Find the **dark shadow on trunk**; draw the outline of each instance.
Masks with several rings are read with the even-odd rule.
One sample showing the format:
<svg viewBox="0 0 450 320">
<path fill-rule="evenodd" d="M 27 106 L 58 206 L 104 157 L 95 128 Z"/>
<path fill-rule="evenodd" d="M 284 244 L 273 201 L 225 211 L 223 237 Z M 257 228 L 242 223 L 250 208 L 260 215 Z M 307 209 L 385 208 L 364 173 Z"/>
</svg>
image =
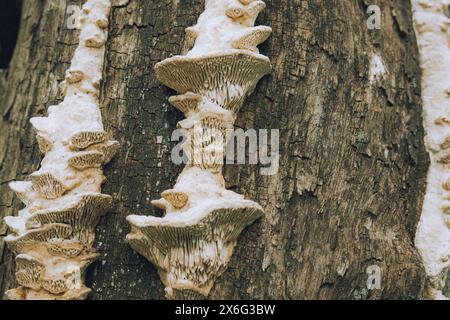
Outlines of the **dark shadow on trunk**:
<svg viewBox="0 0 450 320">
<path fill-rule="evenodd" d="M 9 0 L 2 4 L 2 10 L 0 10 L 0 69 L 7 69 L 11 60 L 13 54 L 17 39 L 20 24 L 20 20 L 22 4 L 22 0 Z"/>
</svg>

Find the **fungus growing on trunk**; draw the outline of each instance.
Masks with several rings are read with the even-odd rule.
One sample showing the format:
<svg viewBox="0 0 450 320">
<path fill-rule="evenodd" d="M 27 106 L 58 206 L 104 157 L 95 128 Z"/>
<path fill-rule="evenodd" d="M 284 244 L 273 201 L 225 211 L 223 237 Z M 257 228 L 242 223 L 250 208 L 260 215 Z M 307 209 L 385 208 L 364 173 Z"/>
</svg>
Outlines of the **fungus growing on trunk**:
<svg viewBox="0 0 450 320">
<path fill-rule="evenodd" d="M 110 8 L 110 0 L 88 0 L 82 10 L 80 42 L 64 81 L 65 95 L 63 102 L 48 109 L 48 116 L 33 118 L 31 122 L 36 132 L 40 151 L 45 153 L 40 170 L 30 175 L 30 181 L 10 183 L 10 187 L 27 206 L 15 217 L 6 217 L 5 221 L 12 232 L 4 240 L 16 255 L 16 278 L 21 287 L 5 292 L 8 299 L 84 299 L 90 291 L 84 284 L 84 272 L 88 265 L 96 259 L 98 255 L 92 247 L 95 236 L 95 227 L 101 217 L 110 208 L 112 201 L 110 196 L 101 194 L 101 185 L 105 179 L 101 167 L 105 163 L 109 162 L 118 148 L 117 141 L 109 141 L 106 133 L 103 128 L 99 104 L 99 79 L 101 79 L 107 33 L 106 29 Z"/>
<path fill-rule="evenodd" d="M 226 269 L 239 235 L 244 228 L 263 215 L 263 211 L 260 205 L 226 189 L 221 171 L 228 134 L 245 99 L 254 89 L 259 80 L 271 71 L 270 59 L 258 53 L 257 45 L 266 40 L 271 32 L 270 27 L 254 27 L 255 18 L 265 6 L 264 2 L 255 0 L 207 0 L 205 9 L 196 25 L 186 30 L 188 42 L 195 45 L 186 55 L 171 57 L 157 64 L 155 68 L 158 79 L 179 94 L 169 99 L 172 105 L 183 112 L 187 118 L 179 123 L 179 127 L 186 129 L 188 136 L 183 148 L 189 159 L 174 188 L 162 193 L 162 199 L 151 202 L 157 207 L 165 210 L 165 216 L 161 218 L 133 215 L 126 218 L 133 228 L 127 238 L 131 246 L 155 265 L 166 288 L 166 297 L 171 299 L 204 298 L 208 295 L 215 281 Z"/>
<path fill-rule="evenodd" d="M 423 258 L 425 267 L 431 283 L 430 297 L 436 299 L 450 299 L 450 289 L 446 281 L 450 281 L 450 191 L 449 185 L 450 177 L 450 123 L 448 119 L 450 106 L 450 20 L 448 16 L 449 0 L 413 0 L 414 12 L 414 23 L 418 40 L 422 73 L 422 95 L 424 107 L 424 125 L 426 133 L 425 142 L 431 158 L 431 162 L 428 174 L 428 183 L 421 216 L 416 235 L 416 244 Z"/>
</svg>

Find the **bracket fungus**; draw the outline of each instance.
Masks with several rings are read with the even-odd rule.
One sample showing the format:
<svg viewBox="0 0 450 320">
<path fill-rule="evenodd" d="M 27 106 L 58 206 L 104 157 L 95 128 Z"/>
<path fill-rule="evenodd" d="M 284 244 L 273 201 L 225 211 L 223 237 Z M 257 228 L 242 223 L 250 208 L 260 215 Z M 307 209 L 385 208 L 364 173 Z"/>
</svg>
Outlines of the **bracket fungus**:
<svg viewBox="0 0 450 320">
<path fill-rule="evenodd" d="M 272 28 L 263 26 L 254 27 L 254 22 L 260 11 L 265 8 L 264 2 L 256 0 L 206 0 L 205 10 L 200 16 L 196 25 L 186 29 L 186 42 L 190 46 L 185 55 L 171 57 L 157 64 L 155 68 L 158 80 L 179 93 L 169 99 L 170 103 L 185 114 L 186 118 L 177 125 L 187 130 L 187 138 L 183 147 L 189 161 L 172 189 L 162 192 L 162 199 L 151 202 L 157 207 L 166 211 L 163 218 L 134 215 L 126 217 L 132 228 L 126 238 L 131 246 L 155 265 L 166 288 L 166 297 L 170 299 L 197 299 L 207 297 L 215 281 L 226 269 L 239 235 L 245 227 L 251 224 L 263 214 L 262 206 L 234 192 L 226 190 L 222 170 L 226 143 L 238 112 L 247 96 L 251 94 L 259 80 L 271 71 L 271 63 L 266 56 L 259 54 L 257 46 L 268 38 Z"/>
<path fill-rule="evenodd" d="M 93 247 L 95 235 L 95 227 L 101 217 L 110 208 L 112 201 L 110 196 L 101 194 L 101 185 L 105 179 L 101 167 L 105 163 L 109 162 L 118 148 L 118 141 L 109 141 L 103 127 L 99 105 L 99 81 L 102 77 L 108 17 L 111 5 L 109 0 L 88 0 L 84 6 L 80 19 L 81 23 L 80 43 L 76 50 L 64 82 L 64 100 L 58 105 L 49 108 L 47 117 L 38 117 L 30 120 L 36 132 L 40 150 L 45 154 L 40 170 L 30 175 L 30 181 L 16 181 L 9 184 L 11 188 L 26 206 L 16 217 L 6 217 L 5 221 L 11 232 L 4 240 L 16 255 L 16 279 L 20 286 L 6 292 L 6 298 L 23 300 L 36 299 L 62 300 L 67 299 L 84 299 L 91 290 L 84 285 L 84 271 L 98 256 Z"/>
<path fill-rule="evenodd" d="M 434 299 L 449 299 L 448 293 L 446 298 L 444 289 L 450 278 L 450 123 L 449 119 L 450 103 L 450 20 L 448 16 L 449 0 L 413 0 L 414 14 L 414 23 L 418 41 L 422 74 L 422 95 L 424 107 L 424 125 L 426 133 L 426 146 L 430 154 L 431 162 L 428 173 L 427 186 L 422 212 L 416 235 L 416 244 L 422 256 L 427 273 L 430 279 L 430 297 Z"/>
</svg>

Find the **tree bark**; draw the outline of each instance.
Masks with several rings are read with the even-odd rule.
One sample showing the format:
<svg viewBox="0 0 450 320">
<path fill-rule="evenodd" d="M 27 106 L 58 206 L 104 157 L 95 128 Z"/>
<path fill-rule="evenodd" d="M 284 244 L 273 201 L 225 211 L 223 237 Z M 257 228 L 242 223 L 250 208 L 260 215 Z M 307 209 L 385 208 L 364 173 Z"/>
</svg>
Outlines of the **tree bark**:
<svg viewBox="0 0 450 320">
<path fill-rule="evenodd" d="M 238 128 L 280 129 L 280 169 L 277 175 L 261 176 L 256 165 L 226 166 L 224 173 L 228 188 L 260 203 L 265 208 L 265 216 L 242 233 L 228 270 L 218 279 L 210 295 L 210 299 L 411 299 L 426 298 L 426 278 L 421 260 L 414 246 L 414 237 L 421 210 L 429 159 L 424 147 L 424 132 L 422 126 L 418 53 L 409 2 L 374 0 L 311 0 L 283 1 L 269 1 L 257 22 L 273 27 L 273 35 L 260 49 L 273 63 L 273 74 L 263 78 L 238 115 Z M 182 168 L 170 162 L 170 151 L 176 143 L 169 140 L 182 114 L 168 104 L 167 98 L 175 93 L 156 80 L 153 67 L 159 61 L 181 52 L 184 38 L 184 28 L 193 25 L 203 9 L 204 1 L 192 0 L 116 0 L 111 14 L 101 99 L 103 119 L 107 131 L 121 143 L 121 151 L 105 169 L 107 180 L 102 191 L 115 199 L 114 209 L 98 224 L 96 246 L 102 258 L 88 269 L 87 286 L 93 289 L 92 299 L 160 299 L 164 297 L 163 287 L 153 267 L 123 240 L 130 229 L 124 218 L 129 214 L 161 215 L 161 211 L 149 203 L 163 191 L 172 187 Z M 1 110 L 0 161 L 0 217 L 17 214 L 22 205 L 7 187 L 7 182 L 25 178 L 38 168 L 41 158 L 29 120 L 33 116 L 46 114 L 47 107 L 60 101 L 58 88 L 78 41 L 78 31 L 66 28 L 66 6 L 83 1 L 44 1 L 24 0 L 19 37 L 10 67 L 2 73 L 0 84 Z M 7 234 L 6 226 L 0 221 L 0 293 L 15 286 L 13 256 L 3 244 L 1 237 Z M 371 3 L 380 6 L 382 14 L 381 30 L 368 31 L 366 9 Z M 368 291 L 366 270 L 371 264 L 381 268 L 381 289 Z M 370 79 L 370 62 L 375 54 L 384 60 L 386 75 L 375 81 Z M 157 144 L 157 136 L 163 136 L 162 143 Z"/>
</svg>

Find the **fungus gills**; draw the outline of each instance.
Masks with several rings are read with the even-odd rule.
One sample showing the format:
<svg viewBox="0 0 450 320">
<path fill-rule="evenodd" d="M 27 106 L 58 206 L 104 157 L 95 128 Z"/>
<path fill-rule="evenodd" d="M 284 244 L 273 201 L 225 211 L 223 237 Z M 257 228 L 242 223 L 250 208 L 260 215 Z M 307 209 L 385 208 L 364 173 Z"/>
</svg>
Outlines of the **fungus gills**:
<svg viewBox="0 0 450 320">
<path fill-rule="evenodd" d="M 260 11 L 265 8 L 264 2 L 253 0 L 207 0 L 205 10 L 200 16 L 196 25 L 186 29 L 186 42 L 194 47 L 184 55 L 171 57 L 157 64 L 155 68 L 157 77 L 164 84 L 177 91 L 179 95 L 169 98 L 170 103 L 185 114 L 186 118 L 178 124 L 189 132 L 183 148 L 189 159 L 174 188 L 163 192 L 162 199 L 151 202 L 157 207 L 165 210 L 165 216 L 161 218 L 134 215 L 126 217 L 133 228 L 126 238 L 131 246 L 155 265 L 166 288 L 166 297 L 170 299 L 195 299 L 207 297 L 215 281 L 226 269 L 239 235 L 245 227 L 251 224 L 264 214 L 260 205 L 226 189 L 221 171 L 228 134 L 245 99 L 254 89 L 259 80 L 271 71 L 270 59 L 258 53 L 257 45 L 265 41 L 271 33 L 271 28 L 262 26 L 255 27 L 254 23 Z"/>
<path fill-rule="evenodd" d="M 20 286 L 6 292 L 6 298 L 22 300 L 39 299 L 61 300 L 66 299 L 84 299 L 91 290 L 84 285 L 84 272 L 88 265 L 96 259 L 98 255 L 92 247 L 95 236 L 95 227 L 101 217 L 110 208 L 112 201 L 110 196 L 101 194 L 101 185 L 105 179 L 101 166 L 110 161 L 118 147 L 117 141 L 109 141 L 103 128 L 99 104 L 99 82 L 102 76 L 108 20 L 110 0 L 88 0 L 84 6 L 80 18 L 81 26 L 80 43 L 75 52 L 70 68 L 66 73 L 66 79 L 63 83 L 64 99 L 59 105 L 49 107 L 47 117 L 38 117 L 30 120 L 36 132 L 40 151 L 45 154 L 40 170 L 30 175 L 30 181 L 16 181 L 9 184 L 11 188 L 26 206 L 16 217 L 6 217 L 5 221 L 11 232 L 4 240 L 16 255 L 16 279 Z"/>
</svg>

